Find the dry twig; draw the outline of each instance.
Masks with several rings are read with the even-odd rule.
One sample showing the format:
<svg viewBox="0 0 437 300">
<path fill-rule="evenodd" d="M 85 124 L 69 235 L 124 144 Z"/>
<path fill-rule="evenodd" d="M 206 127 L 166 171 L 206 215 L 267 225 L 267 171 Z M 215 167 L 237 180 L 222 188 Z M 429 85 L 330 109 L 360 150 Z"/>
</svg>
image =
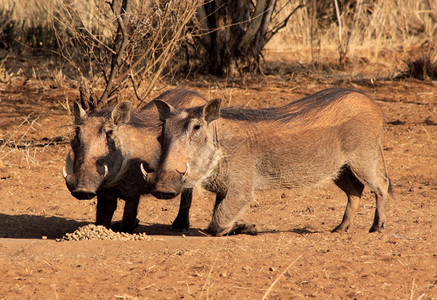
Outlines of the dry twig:
<svg viewBox="0 0 437 300">
<path fill-rule="evenodd" d="M 302 253 L 284 269 L 284 271 L 279 274 L 276 279 L 272 283 L 269 287 L 265 293 L 262 298 L 262 300 L 266 300 L 269 294 L 270 294 L 274 287 L 285 273 L 287 272 L 289 268 L 293 265 L 302 257 L 304 253 Z"/>
</svg>

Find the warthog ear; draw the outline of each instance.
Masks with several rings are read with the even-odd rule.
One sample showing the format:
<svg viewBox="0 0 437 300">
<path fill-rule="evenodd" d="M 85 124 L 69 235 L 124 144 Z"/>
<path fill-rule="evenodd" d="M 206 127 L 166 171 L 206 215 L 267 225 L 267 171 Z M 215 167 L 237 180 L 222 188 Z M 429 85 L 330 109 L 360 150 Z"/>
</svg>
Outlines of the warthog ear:
<svg viewBox="0 0 437 300">
<path fill-rule="evenodd" d="M 215 98 L 217 99 L 210 100 L 203 108 L 203 116 L 206 122 L 209 123 L 219 118 L 220 116 L 220 107 L 222 100 L 219 98 Z"/>
<path fill-rule="evenodd" d="M 155 99 L 154 102 L 158 110 L 159 114 L 160 121 L 163 121 L 169 117 L 170 117 L 170 115 L 175 109 L 169 104 L 164 101 L 157 99 Z"/>
<path fill-rule="evenodd" d="M 124 101 L 117 104 L 114 108 L 112 112 L 111 117 L 115 125 L 119 125 L 126 124 L 130 121 L 131 102 Z"/>
<path fill-rule="evenodd" d="M 74 117 L 74 124 L 79 124 L 84 120 L 87 118 L 87 114 L 85 110 L 81 107 L 79 103 L 75 102 L 74 103 L 74 107 L 73 111 Z"/>
</svg>

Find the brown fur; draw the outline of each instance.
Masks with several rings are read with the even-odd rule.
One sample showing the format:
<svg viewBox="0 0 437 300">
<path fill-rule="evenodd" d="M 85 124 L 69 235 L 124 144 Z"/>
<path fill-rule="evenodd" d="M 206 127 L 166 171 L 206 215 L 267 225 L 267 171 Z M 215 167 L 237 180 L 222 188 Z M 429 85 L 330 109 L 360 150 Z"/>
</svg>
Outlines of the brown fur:
<svg viewBox="0 0 437 300">
<path fill-rule="evenodd" d="M 358 91 L 337 88 L 328 89 L 281 107 L 261 109 L 227 108 L 220 109 L 220 99 L 213 100 L 204 106 L 183 110 L 178 110 L 163 102 L 156 101 L 161 119 L 165 120 L 161 139 L 162 147 L 162 156 L 155 180 L 157 192 L 177 194 L 184 188 L 191 188 L 199 182 L 207 189 L 217 194 L 216 203 L 209 229 L 215 235 L 225 234 L 233 230 L 237 222 L 253 198 L 255 190 L 260 190 L 316 186 L 330 180 L 346 193 L 348 202 L 342 223 L 333 230 L 342 232 L 348 229 L 352 223 L 358 207 L 365 184 L 376 194 L 376 208 L 374 221 L 370 231 L 378 231 L 382 229 L 386 220 L 385 205 L 389 183 L 388 177 L 378 171 L 378 156 L 383 128 L 383 114 L 378 105 L 366 95 Z"/>
<path fill-rule="evenodd" d="M 97 195 L 97 207 L 96 224 L 109 227 L 117 204 L 117 197 L 126 201 L 122 222 L 117 230 L 132 232 L 135 226 L 139 200 L 141 195 L 149 193 L 153 190 L 153 186 L 144 185 L 144 180 L 139 168 L 141 163 L 150 173 L 156 168 L 159 157 L 160 146 L 157 140 L 160 132 L 160 124 L 154 103 L 156 99 L 150 102 L 141 110 L 131 110 L 128 102 L 121 103 L 112 109 L 104 109 L 89 117 L 77 103 L 74 108 L 75 116 L 75 136 L 71 142 L 71 151 L 67 154 L 66 169 L 66 183 L 73 196 L 79 199 L 90 199 Z M 165 92 L 157 98 L 167 101 L 180 108 L 205 104 L 206 100 L 196 92 L 183 89 L 176 89 Z M 191 191 L 186 191 L 181 198 L 181 208 L 173 226 L 179 229 L 188 228 L 188 210 L 191 203 Z"/>
</svg>

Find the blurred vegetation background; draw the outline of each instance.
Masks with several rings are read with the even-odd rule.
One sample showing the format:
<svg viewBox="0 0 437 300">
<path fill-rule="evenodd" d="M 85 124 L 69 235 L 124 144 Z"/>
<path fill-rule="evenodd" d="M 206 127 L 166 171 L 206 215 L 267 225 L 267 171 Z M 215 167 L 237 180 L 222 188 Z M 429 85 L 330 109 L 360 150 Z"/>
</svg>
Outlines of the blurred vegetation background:
<svg viewBox="0 0 437 300">
<path fill-rule="evenodd" d="M 92 110 L 126 98 L 133 99 L 139 107 L 158 82 L 188 75 L 211 74 L 227 77 L 241 76 L 248 73 L 265 73 L 278 71 L 271 62 L 286 59 L 291 63 L 315 70 L 335 70 L 351 72 L 367 72 L 375 77 L 396 77 L 409 76 L 425 80 L 437 78 L 437 0 L 311 0 L 305 1 L 265 0 L 211 1 L 191 0 L 187 1 L 95 0 L 76 1 L 72 0 L 1 0 L 0 5 L 0 80 L 5 81 L 14 71 L 7 62 L 32 57 L 43 57 L 56 62 L 57 74 L 52 74 L 59 81 L 68 78 L 76 81 L 81 93 L 82 106 Z"/>
</svg>

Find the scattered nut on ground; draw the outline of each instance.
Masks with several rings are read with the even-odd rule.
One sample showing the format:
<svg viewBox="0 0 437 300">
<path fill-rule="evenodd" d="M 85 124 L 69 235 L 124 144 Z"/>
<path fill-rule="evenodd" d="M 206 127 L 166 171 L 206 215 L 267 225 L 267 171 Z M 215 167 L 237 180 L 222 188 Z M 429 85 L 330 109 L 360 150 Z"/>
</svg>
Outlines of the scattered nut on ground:
<svg viewBox="0 0 437 300">
<path fill-rule="evenodd" d="M 56 241 L 70 241 L 93 240 L 112 240 L 129 241 L 133 240 L 137 241 L 142 240 L 150 241 L 155 240 L 159 240 L 161 239 L 151 237 L 146 235 L 146 233 L 138 233 L 132 234 L 120 232 L 115 232 L 110 229 L 108 229 L 101 225 L 97 226 L 93 224 L 89 224 L 78 228 L 72 233 L 67 233 L 61 238 Z"/>
</svg>

